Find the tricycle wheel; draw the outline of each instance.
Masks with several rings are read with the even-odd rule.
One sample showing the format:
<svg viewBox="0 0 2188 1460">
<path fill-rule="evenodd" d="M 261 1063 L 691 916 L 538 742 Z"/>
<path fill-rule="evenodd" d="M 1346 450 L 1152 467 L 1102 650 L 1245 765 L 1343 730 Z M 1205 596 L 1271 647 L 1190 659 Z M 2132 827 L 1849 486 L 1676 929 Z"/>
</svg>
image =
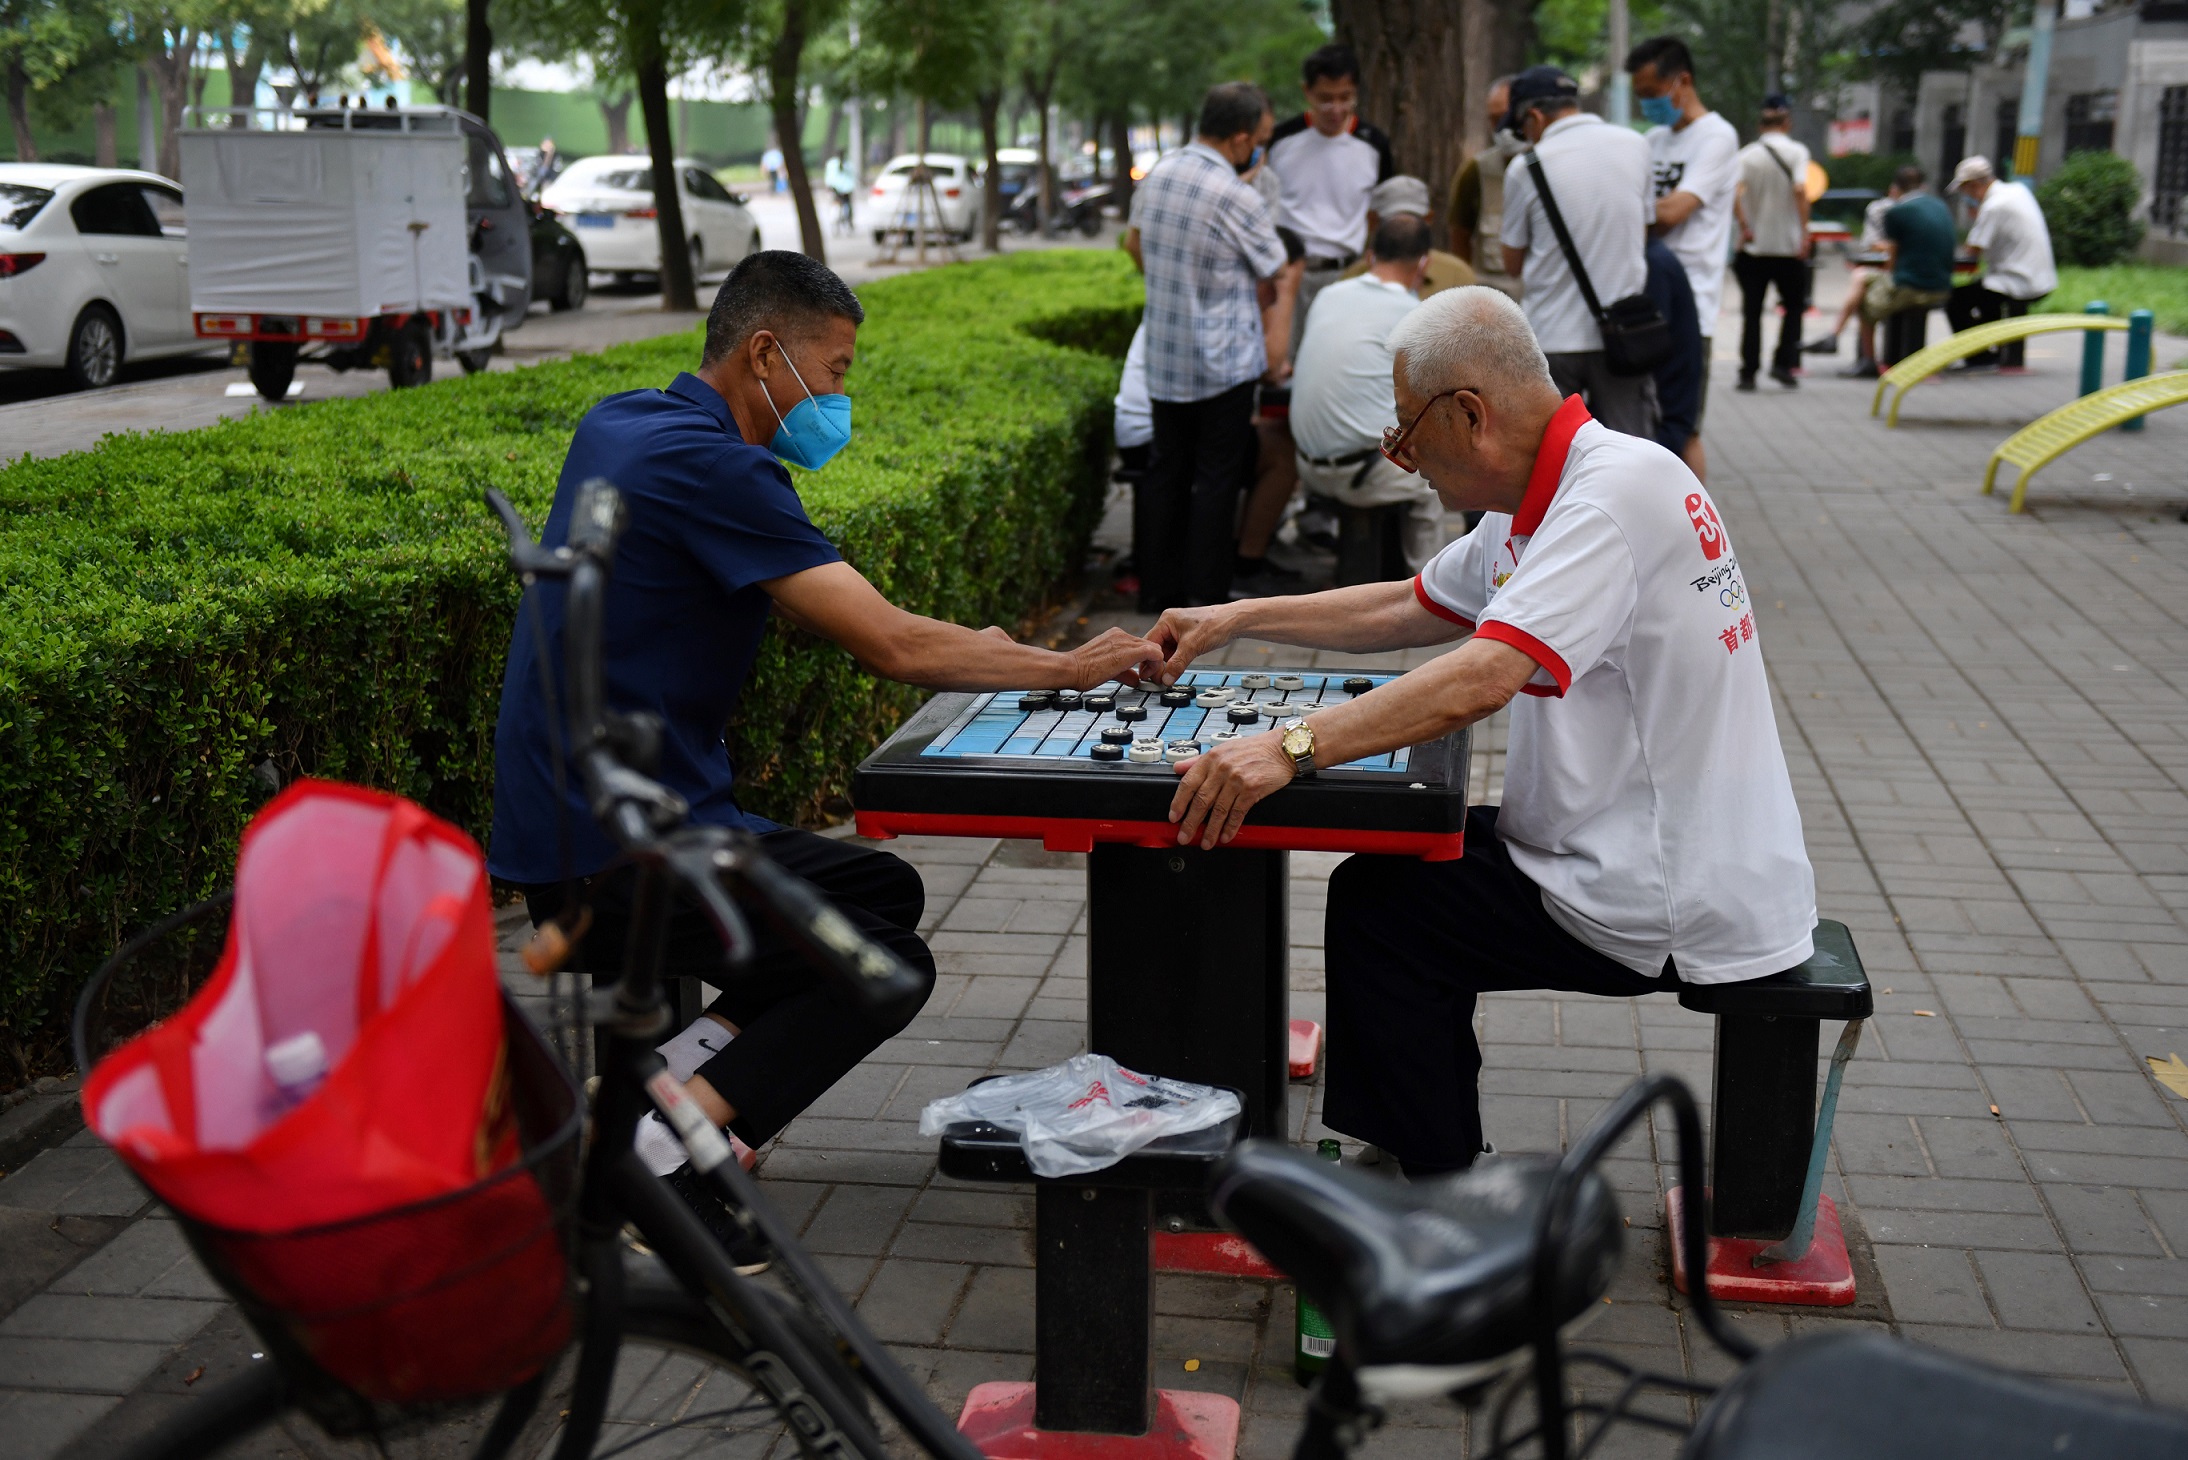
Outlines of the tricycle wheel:
<svg viewBox="0 0 2188 1460">
<path fill-rule="evenodd" d="M 389 375 L 392 388 L 399 389 L 428 383 L 432 376 L 432 342 L 427 324 L 423 319 L 415 317 L 394 333 L 390 343 Z"/>
<path fill-rule="evenodd" d="M 492 353 L 490 347 L 456 352 L 456 359 L 466 374 L 475 374 L 487 369 Z"/>
<path fill-rule="evenodd" d="M 261 341 L 251 342 L 247 372 L 252 385 L 265 400 L 276 403 L 285 401 L 294 376 L 299 354 L 299 345 L 292 341 Z"/>
</svg>

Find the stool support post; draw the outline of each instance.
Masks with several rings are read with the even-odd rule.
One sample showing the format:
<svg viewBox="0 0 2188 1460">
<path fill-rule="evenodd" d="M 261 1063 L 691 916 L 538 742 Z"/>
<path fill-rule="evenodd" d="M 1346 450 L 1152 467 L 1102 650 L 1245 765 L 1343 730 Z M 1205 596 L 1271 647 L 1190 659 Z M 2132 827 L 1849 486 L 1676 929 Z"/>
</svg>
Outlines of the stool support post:
<svg viewBox="0 0 2188 1460">
<path fill-rule="evenodd" d="M 1717 1021 L 1712 1108 L 1711 1193 L 1708 1230 L 1712 1236 L 1779 1240 L 1790 1234 L 1799 1215 L 1796 1207 L 1808 1157 L 1816 1101 L 1816 1060 L 1821 1028 L 1818 1019 L 1724 1012 Z"/>
<path fill-rule="evenodd" d="M 1143 1436 L 1151 1423 L 1153 1276 L 1151 1253 L 1151 1193 L 1145 1188 L 1098 1187 L 1036 1181 L 1035 1424 L 1041 1429 Z"/>
<path fill-rule="evenodd" d="M 1777 1262 L 1796 1261 L 1805 1257 L 1813 1240 L 1824 1171 L 1826 1166 L 1838 1099 L 1844 1072 L 1857 1048 L 1864 1020 L 1856 1019 L 1848 1021 L 1834 1050 L 1820 1104 L 1796 1223 L 1786 1238 L 1756 1255 L 1752 1265 L 1759 1267 Z"/>
</svg>

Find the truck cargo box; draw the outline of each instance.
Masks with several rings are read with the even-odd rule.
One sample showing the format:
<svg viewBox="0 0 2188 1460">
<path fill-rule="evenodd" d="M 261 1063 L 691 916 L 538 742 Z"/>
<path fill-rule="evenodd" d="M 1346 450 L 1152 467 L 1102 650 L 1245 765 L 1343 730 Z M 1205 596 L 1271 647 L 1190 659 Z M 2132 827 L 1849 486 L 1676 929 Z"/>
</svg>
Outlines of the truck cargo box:
<svg viewBox="0 0 2188 1460">
<path fill-rule="evenodd" d="M 181 134 L 182 176 L 188 199 L 191 307 L 196 314 L 254 313 L 352 318 L 469 306 L 463 138 L 452 115 L 334 113 L 278 130 L 191 128 Z"/>
</svg>

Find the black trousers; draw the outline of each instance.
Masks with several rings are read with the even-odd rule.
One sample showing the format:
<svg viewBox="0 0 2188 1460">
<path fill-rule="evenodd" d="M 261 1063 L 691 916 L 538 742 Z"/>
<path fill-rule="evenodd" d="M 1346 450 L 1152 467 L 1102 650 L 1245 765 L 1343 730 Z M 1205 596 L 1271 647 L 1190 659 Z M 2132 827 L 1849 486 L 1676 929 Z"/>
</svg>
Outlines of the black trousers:
<svg viewBox="0 0 2188 1460">
<path fill-rule="evenodd" d="M 1783 314 L 1771 367 L 1791 371 L 1799 365 L 1802 323 L 1807 303 L 1808 267 L 1799 257 L 1758 256 L 1742 252 L 1734 256 L 1734 271 L 1742 291 L 1742 334 L 1741 375 L 1748 378 L 1758 374 L 1766 289 L 1776 288 Z"/>
<path fill-rule="evenodd" d="M 2024 317 L 2028 313 L 2029 303 L 1991 291 L 1979 281 L 1954 287 L 1944 308 L 1954 333 L 2002 319 Z M 2015 341 L 1970 357 L 1970 363 L 2000 365 L 2006 368 L 2023 368 L 2025 364 L 2025 342 Z"/>
<path fill-rule="evenodd" d="M 1551 989 L 1621 997 L 1676 990 L 1677 980 L 1669 965 L 1657 976 L 1639 975 L 1574 939 L 1544 912 L 1539 889 L 1515 867 L 1496 833 L 1497 807 L 1473 807 L 1467 815 L 1464 857 L 1444 863 L 1405 857 L 1356 855 L 1338 866 L 1328 886 L 1325 946 L 1328 1021 L 1327 1125 L 1392 1153 L 1412 1175 L 1470 1167 L 1484 1144 L 1477 1087 L 1483 1060 L 1472 1024 L 1478 992 Z"/>
<path fill-rule="evenodd" d="M 1258 439 L 1252 424 L 1256 384 L 1248 381 L 1207 399 L 1190 402 L 1152 401 L 1154 439 L 1148 478 L 1134 489 L 1134 553 L 1141 584 L 1141 611 L 1226 602 L 1231 585 L 1236 547 L 1236 518 L 1240 499 L 1252 483 L 1258 456 Z"/>
<path fill-rule="evenodd" d="M 855 1008 L 758 916 L 751 918 L 756 945 L 754 960 L 733 975 L 724 967 L 720 942 L 698 908 L 678 900 L 667 931 L 663 974 L 696 976 L 725 989 L 709 1009 L 739 1027 L 739 1036 L 697 1070 L 736 1112 L 730 1128 L 750 1147 L 765 1142 L 908 1022 L 917 1009 L 897 1021 L 877 1020 Z M 783 869 L 805 879 L 866 933 L 924 976 L 930 992 L 935 971 L 932 955 L 916 931 L 925 900 L 920 874 L 895 855 L 790 828 L 761 836 L 761 846 Z M 593 908 L 593 920 L 573 959 L 573 967 L 602 976 L 620 973 L 630 931 L 635 872 L 628 868 L 587 880 L 583 893 Z M 561 886 L 523 888 L 534 925 L 560 912 L 564 898 Z"/>
</svg>

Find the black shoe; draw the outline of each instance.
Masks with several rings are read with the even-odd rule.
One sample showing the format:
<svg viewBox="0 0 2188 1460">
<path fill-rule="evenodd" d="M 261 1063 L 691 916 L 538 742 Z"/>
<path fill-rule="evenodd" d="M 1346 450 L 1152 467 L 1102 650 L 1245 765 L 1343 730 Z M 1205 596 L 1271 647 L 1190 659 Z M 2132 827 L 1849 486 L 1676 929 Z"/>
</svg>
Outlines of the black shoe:
<svg viewBox="0 0 2188 1460">
<path fill-rule="evenodd" d="M 1838 337 L 1834 334 L 1803 344 L 1800 348 L 1801 354 L 1832 355 L 1837 354 Z"/>
<path fill-rule="evenodd" d="M 1783 367 L 1777 367 L 1770 370 L 1770 377 L 1782 386 L 1789 389 L 1798 387 L 1799 381 L 1791 369 Z"/>
<path fill-rule="evenodd" d="M 1736 390 L 1743 392 L 1753 392 L 1757 389 L 1756 377 L 1753 373 L 1744 371 L 1739 374 L 1736 384 Z"/>
<path fill-rule="evenodd" d="M 1838 372 L 1839 378 L 1870 380 L 1878 379 L 1881 373 L 1876 363 L 1872 360 L 1862 360 Z"/>
<path fill-rule="evenodd" d="M 771 1254 L 762 1240 L 755 1235 L 748 1235 L 732 1216 L 727 1207 L 697 1175 L 688 1163 L 663 1178 L 692 1211 L 726 1252 L 732 1265 L 741 1276 L 753 1276 L 765 1271 L 771 1265 Z"/>
</svg>

